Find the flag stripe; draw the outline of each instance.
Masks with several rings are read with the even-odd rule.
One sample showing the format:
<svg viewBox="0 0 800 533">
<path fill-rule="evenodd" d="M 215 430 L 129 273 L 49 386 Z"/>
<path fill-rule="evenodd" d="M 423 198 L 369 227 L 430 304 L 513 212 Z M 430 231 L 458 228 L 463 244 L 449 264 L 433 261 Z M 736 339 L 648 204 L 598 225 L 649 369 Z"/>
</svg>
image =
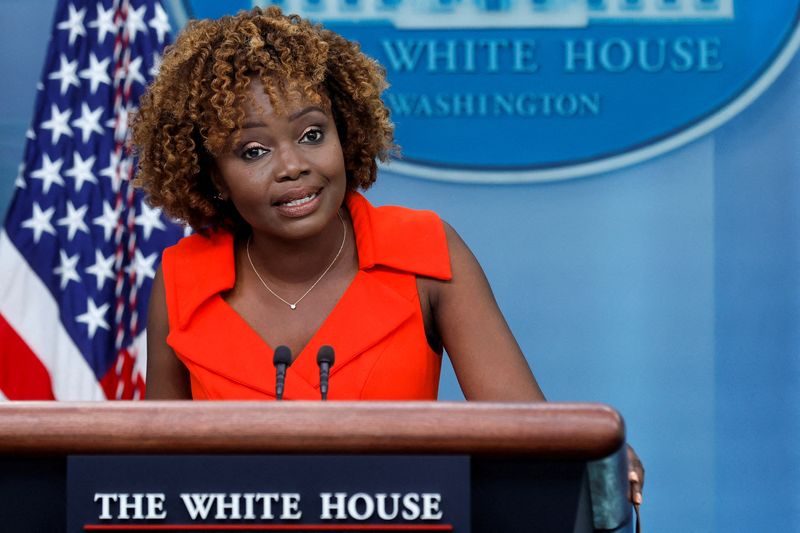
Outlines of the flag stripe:
<svg viewBox="0 0 800 533">
<path fill-rule="evenodd" d="M 51 377 L 54 397 L 59 400 L 100 400 L 106 398 L 94 373 L 60 322 L 59 309 L 50 292 L 9 239 L 5 231 L 0 231 L 0 287 L 0 312 L 23 341 L 39 358 Z"/>
<path fill-rule="evenodd" d="M 5 348 L 0 354 L 0 391 L 4 392 L 8 400 L 53 400 L 52 385 L 48 371 L 27 345 L 17 334 L 0 313 L 0 342 Z"/>
</svg>

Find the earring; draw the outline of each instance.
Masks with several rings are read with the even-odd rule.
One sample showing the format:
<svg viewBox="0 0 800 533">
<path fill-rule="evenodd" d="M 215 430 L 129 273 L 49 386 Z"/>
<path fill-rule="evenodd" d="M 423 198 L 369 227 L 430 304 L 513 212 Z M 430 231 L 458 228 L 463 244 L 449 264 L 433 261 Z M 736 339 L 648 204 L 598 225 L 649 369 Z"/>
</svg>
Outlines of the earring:
<svg viewBox="0 0 800 533">
<path fill-rule="evenodd" d="M 227 200 L 221 192 L 218 192 L 212 197 L 216 200 L 221 202 Z"/>
</svg>

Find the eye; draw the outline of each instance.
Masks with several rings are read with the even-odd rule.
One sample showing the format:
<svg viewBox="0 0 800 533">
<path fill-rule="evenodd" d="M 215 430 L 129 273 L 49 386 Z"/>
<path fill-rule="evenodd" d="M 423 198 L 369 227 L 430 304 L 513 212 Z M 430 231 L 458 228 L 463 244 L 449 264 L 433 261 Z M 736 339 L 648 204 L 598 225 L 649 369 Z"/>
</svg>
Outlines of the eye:
<svg viewBox="0 0 800 533">
<path fill-rule="evenodd" d="M 268 150 L 259 145 L 248 145 L 243 148 L 241 154 L 241 158 L 246 161 L 251 161 L 259 158 L 268 152 Z"/>
<path fill-rule="evenodd" d="M 324 134 L 322 130 L 318 128 L 310 128 L 304 132 L 300 140 L 302 142 L 316 144 L 322 141 L 324 137 Z"/>
</svg>

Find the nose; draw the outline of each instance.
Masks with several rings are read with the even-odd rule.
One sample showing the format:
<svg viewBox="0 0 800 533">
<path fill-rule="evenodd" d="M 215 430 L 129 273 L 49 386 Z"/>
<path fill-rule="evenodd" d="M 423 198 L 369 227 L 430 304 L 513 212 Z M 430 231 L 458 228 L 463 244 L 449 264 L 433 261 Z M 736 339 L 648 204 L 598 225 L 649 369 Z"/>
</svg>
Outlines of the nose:
<svg viewBox="0 0 800 533">
<path fill-rule="evenodd" d="M 279 148 L 274 155 L 275 171 L 275 179 L 280 182 L 285 181 L 293 181 L 298 179 L 309 171 L 308 164 L 302 153 L 301 147 L 297 146 L 293 143 L 287 143 Z"/>
</svg>

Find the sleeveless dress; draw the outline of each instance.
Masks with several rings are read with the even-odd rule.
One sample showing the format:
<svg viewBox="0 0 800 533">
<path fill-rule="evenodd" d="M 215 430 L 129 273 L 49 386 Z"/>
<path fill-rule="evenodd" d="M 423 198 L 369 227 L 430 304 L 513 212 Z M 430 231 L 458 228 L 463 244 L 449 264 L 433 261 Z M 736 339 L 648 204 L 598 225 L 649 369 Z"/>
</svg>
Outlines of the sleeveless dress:
<svg viewBox="0 0 800 533">
<path fill-rule="evenodd" d="M 374 208 L 360 193 L 350 192 L 345 199 L 352 219 L 358 255 L 359 271 L 335 307 L 287 371 L 284 400 L 320 400 L 319 377 L 316 355 L 320 346 L 328 344 L 335 348 L 335 363 L 331 369 L 328 398 L 332 400 L 436 400 L 442 355 L 431 350 L 427 342 L 416 282 L 417 275 L 448 281 L 452 275 L 443 223 L 435 213 L 390 206 Z M 275 398 L 274 350 L 223 299 L 221 294 L 231 289 L 235 282 L 233 235 L 219 231 L 206 236 L 191 235 L 163 252 L 163 267 L 170 332 L 166 340 L 189 371 L 193 398 L 215 400 L 251 400 Z"/>
</svg>

